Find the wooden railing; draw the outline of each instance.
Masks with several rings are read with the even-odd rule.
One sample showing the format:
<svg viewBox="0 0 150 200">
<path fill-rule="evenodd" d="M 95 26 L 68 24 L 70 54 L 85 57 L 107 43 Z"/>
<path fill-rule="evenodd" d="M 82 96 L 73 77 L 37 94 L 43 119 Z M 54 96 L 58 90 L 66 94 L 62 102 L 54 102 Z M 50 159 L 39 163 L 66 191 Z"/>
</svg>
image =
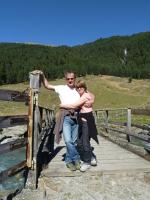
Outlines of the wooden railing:
<svg viewBox="0 0 150 200">
<path fill-rule="evenodd" d="M 0 129 L 2 129 L 15 126 L 27 125 L 28 123 L 28 115 L 14 115 L 10 116 L 0 116 Z M 27 102 L 28 100 L 28 96 L 26 92 L 27 91 L 21 92 L 17 91 L 5 90 L 0 90 L 0 100 L 8 101 Z M 5 156 L 5 153 L 11 152 L 17 149 L 19 149 L 27 145 L 27 141 L 25 137 L 22 137 L 24 138 L 13 140 L 11 141 L 0 145 L 0 154 Z M 23 160 L 23 161 L 15 165 L 10 167 L 10 168 L 0 172 L 0 182 L 1 182 L 8 178 L 7 177 L 11 176 L 15 174 L 22 169 L 23 169 L 27 166 L 26 161 L 27 160 Z M 0 141 L 1 142 L 6 139 L 10 137 L 10 136 L 5 135 Z M 23 136 L 26 133 L 22 133 Z"/>
<path fill-rule="evenodd" d="M 121 108 L 117 109 L 101 109 L 95 110 L 95 117 L 96 123 L 99 128 L 103 128 L 106 132 L 109 136 L 109 134 L 118 133 L 118 137 L 121 137 L 121 135 L 125 135 L 128 142 L 131 142 L 131 138 L 135 138 L 139 140 L 144 141 L 144 148 L 148 151 L 150 151 L 150 116 L 150 109 L 140 109 L 124 108 Z M 140 116 L 144 116 L 141 119 Z"/>
<path fill-rule="evenodd" d="M 32 184 L 37 189 L 38 177 L 43 164 L 41 161 L 42 154 L 43 152 L 52 150 L 54 143 L 54 138 L 52 133 L 54 124 L 54 110 L 52 109 L 46 108 L 39 106 L 38 98 L 39 92 L 40 82 L 39 75 L 34 75 L 30 74 L 30 87 L 24 92 L 15 91 L 7 90 L 0 90 L 0 100 L 9 101 L 16 101 L 21 102 L 19 101 L 25 102 L 28 107 L 28 115 L 3 116 L 0 117 L 0 129 L 1 129 L 18 125 L 27 125 L 27 129 L 25 133 L 22 133 L 23 137 L 20 139 L 14 140 L 0 145 L 0 153 L 1 155 L 21 148 L 26 146 L 26 159 L 16 165 L 10 167 L 10 168 L 0 172 L 0 182 L 2 182 L 9 177 L 24 169 L 25 167 L 29 170 Z M 5 136 L 2 140 L 6 139 Z"/>
</svg>

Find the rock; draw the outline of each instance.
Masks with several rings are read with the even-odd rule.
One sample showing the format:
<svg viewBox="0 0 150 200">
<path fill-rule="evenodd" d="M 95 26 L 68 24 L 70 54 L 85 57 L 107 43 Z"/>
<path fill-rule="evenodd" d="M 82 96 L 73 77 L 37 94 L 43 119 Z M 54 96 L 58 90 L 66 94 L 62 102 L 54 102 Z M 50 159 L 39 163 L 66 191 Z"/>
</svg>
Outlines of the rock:
<svg viewBox="0 0 150 200">
<path fill-rule="evenodd" d="M 0 144 L 2 144 L 15 140 L 19 138 L 24 137 L 24 134 L 27 130 L 27 126 L 25 125 L 21 125 L 23 126 L 16 126 L 7 128 L 3 128 L 3 129 L 0 133 Z"/>
</svg>

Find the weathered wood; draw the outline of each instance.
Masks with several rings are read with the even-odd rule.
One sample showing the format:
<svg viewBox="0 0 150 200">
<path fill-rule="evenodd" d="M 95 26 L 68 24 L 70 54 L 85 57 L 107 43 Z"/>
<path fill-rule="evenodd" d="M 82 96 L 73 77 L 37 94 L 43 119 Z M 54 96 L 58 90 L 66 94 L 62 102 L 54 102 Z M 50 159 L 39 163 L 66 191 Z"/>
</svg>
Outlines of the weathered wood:
<svg viewBox="0 0 150 200">
<path fill-rule="evenodd" d="M 107 111 L 106 110 L 110 111 L 114 111 L 118 110 L 116 111 L 123 110 L 127 110 L 127 108 L 109 108 L 107 109 L 96 109 L 96 111 L 101 111 L 99 112 L 103 111 Z"/>
<path fill-rule="evenodd" d="M 131 109 L 131 113 L 137 115 L 150 115 L 150 109 Z"/>
<path fill-rule="evenodd" d="M 127 135 L 127 139 L 129 143 L 131 140 L 129 132 L 130 134 L 131 131 L 131 110 L 129 107 L 127 110 L 127 123 L 126 130 L 128 134 Z"/>
<path fill-rule="evenodd" d="M 1 172 L 0 173 L 0 183 L 7 179 L 9 177 L 14 175 L 24 168 L 26 167 L 26 160 L 25 160 L 20 163 L 8 169 Z"/>
<path fill-rule="evenodd" d="M 120 172 L 128 172 L 126 173 L 133 172 L 150 172 L 150 162 L 131 152 L 127 150 L 122 148 L 116 144 L 113 143 L 107 140 L 102 137 L 98 136 L 100 144 L 98 145 L 92 140 L 91 139 L 91 143 L 94 148 L 94 152 L 97 157 L 97 159 L 98 165 L 94 167 L 91 166 L 89 170 L 87 172 L 83 173 L 89 175 L 95 175 L 103 173 L 110 174 L 108 173 L 114 174 Z M 45 170 L 43 170 L 41 176 L 44 177 L 55 177 L 78 176 L 82 176 L 83 174 L 79 171 L 72 172 L 66 167 L 65 162 L 63 159 L 66 149 L 64 141 L 62 140 L 59 145 L 60 146 L 56 146 L 57 153 L 53 156 L 49 163 L 49 164 Z"/>
<path fill-rule="evenodd" d="M 108 132 L 108 127 L 109 115 L 108 110 L 104 111 L 106 112 L 105 119 L 105 124 L 106 132 Z"/>
<path fill-rule="evenodd" d="M 123 131 L 113 128 L 108 127 L 107 129 L 112 131 L 125 134 L 136 138 L 143 141 L 150 143 L 150 136 L 146 135 L 141 135 L 143 136 L 136 134 L 134 134 L 130 132 Z M 105 129 L 105 126 L 104 127 Z"/>
<path fill-rule="evenodd" d="M 141 129 L 150 131 L 150 124 L 149 126 L 147 125 L 140 125 L 136 124 L 132 124 L 130 125 Z"/>
<path fill-rule="evenodd" d="M 28 115 L 17 115 L 13 116 L 0 116 L 0 128 L 5 128 L 19 125 L 23 125 L 28 123 Z"/>
<path fill-rule="evenodd" d="M 41 120 L 40 111 L 38 105 L 38 93 L 34 93 L 34 123 L 33 138 L 33 165 L 34 175 L 33 173 L 34 185 L 35 189 L 37 188 L 38 176 L 38 169 L 37 156 L 39 148 L 38 142 L 39 143 L 38 139 L 40 135 L 41 129 Z"/>
<path fill-rule="evenodd" d="M 9 101 L 24 102 L 28 100 L 28 96 L 27 92 L 21 92 L 17 91 L 9 90 L 0 89 L 0 100 Z"/>
<path fill-rule="evenodd" d="M 19 139 L 6 143 L 0 145 L 0 155 L 2 153 L 11 152 L 12 151 L 23 147 L 26 146 L 27 142 L 25 138 L 21 138 L 23 139 Z"/>
<path fill-rule="evenodd" d="M 41 86 L 40 74 L 38 73 L 36 73 L 30 72 L 30 88 L 39 90 L 39 89 Z"/>
<path fill-rule="evenodd" d="M 29 102 L 28 115 L 29 119 L 28 128 L 27 141 L 28 139 L 27 144 L 27 152 L 26 150 L 27 154 L 27 165 L 30 169 L 32 166 L 32 147 L 33 149 L 32 145 L 33 137 L 32 139 L 33 127 L 33 100 L 34 102 L 33 97 L 33 93 L 32 89 L 30 89 L 29 94 Z"/>
</svg>

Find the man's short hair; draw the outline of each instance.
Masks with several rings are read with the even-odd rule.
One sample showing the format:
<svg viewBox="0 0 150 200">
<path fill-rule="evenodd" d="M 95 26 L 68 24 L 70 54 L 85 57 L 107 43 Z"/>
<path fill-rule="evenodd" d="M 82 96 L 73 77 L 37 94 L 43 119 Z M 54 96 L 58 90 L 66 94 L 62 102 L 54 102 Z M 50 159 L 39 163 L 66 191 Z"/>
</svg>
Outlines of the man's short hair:
<svg viewBox="0 0 150 200">
<path fill-rule="evenodd" d="M 68 74 L 74 74 L 74 78 L 76 78 L 76 73 L 74 71 L 70 70 L 69 71 L 65 71 L 64 74 L 65 78 L 66 78 Z"/>
</svg>

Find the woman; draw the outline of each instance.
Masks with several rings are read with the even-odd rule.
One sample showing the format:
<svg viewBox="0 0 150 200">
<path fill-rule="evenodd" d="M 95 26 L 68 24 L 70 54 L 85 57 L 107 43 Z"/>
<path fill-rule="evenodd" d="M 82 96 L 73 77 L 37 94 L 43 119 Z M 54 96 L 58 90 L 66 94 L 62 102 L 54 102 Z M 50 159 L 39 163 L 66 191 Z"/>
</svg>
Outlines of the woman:
<svg viewBox="0 0 150 200">
<path fill-rule="evenodd" d="M 77 82 L 76 87 L 77 90 L 80 96 L 80 99 L 73 104 L 62 104 L 59 106 L 67 109 L 71 108 L 76 109 L 74 108 L 79 108 L 79 118 L 78 116 L 79 122 L 79 132 L 77 144 L 81 159 L 83 162 L 80 168 L 80 171 L 84 172 L 92 166 L 96 166 L 97 164 L 96 158 L 92 152 L 91 144 L 90 143 L 90 139 L 93 138 L 98 144 L 97 131 L 93 114 L 92 104 L 94 103 L 94 95 L 88 91 L 87 92 L 87 87 L 84 81 L 81 80 Z"/>
</svg>

